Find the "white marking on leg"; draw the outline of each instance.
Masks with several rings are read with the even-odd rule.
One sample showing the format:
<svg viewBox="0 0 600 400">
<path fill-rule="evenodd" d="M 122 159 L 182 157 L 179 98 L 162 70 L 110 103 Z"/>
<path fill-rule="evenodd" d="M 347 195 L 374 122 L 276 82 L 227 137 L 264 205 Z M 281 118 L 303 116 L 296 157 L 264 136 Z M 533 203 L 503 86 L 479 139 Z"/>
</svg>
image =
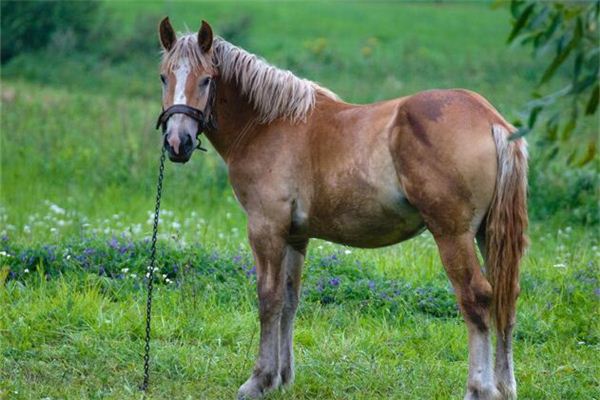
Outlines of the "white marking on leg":
<svg viewBox="0 0 600 400">
<path fill-rule="evenodd" d="M 497 387 L 506 399 L 516 399 L 516 381 L 514 375 L 513 357 L 512 348 L 512 327 L 508 327 L 504 339 L 501 332 L 497 332 L 496 358 L 495 363 L 495 373 L 496 385 Z"/>
<path fill-rule="evenodd" d="M 491 338 L 488 330 L 484 332 L 474 327 L 469 327 L 469 372 L 467 394 L 464 399 L 493 399 L 497 396 L 492 365 L 492 353 Z"/>
</svg>

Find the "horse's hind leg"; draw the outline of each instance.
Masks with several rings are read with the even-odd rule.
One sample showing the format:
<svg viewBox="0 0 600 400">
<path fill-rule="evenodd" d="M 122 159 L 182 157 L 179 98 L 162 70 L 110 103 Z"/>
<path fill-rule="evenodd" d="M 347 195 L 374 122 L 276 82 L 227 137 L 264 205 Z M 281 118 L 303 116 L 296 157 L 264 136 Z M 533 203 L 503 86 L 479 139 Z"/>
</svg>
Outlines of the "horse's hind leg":
<svg viewBox="0 0 600 400">
<path fill-rule="evenodd" d="M 505 399 L 516 399 L 516 380 L 514 374 L 512 343 L 512 335 L 515 319 L 515 309 L 513 309 L 511 321 L 503 331 L 496 329 L 496 347 L 494 373 L 497 388 L 502 394 Z M 484 220 L 480 226 L 476 238 L 480 251 L 484 260 L 486 260 L 486 221 Z"/>
<path fill-rule="evenodd" d="M 455 235 L 434 234 L 444 266 L 455 290 L 459 306 L 468 329 L 469 351 L 469 372 L 466 399 L 495 399 L 500 398 L 500 394 L 497 390 L 494 380 L 494 372 L 492 366 L 492 358 L 490 328 L 490 317 L 492 294 L 492 287 L 481 272 L 475 249 L 474 236 L 471 232 Z"/>
<path fill-rule="evenodd" d="M 514 374 L 512 344 L 512 332 L 514 324 L 514 319 L 506 328 L 504 332 L 497 330 L 496 354 L 495 365 L 495 376 L 497 388 L 498 388 L 506 399 L 516 399 L 516 382 Z"/>
</svg>

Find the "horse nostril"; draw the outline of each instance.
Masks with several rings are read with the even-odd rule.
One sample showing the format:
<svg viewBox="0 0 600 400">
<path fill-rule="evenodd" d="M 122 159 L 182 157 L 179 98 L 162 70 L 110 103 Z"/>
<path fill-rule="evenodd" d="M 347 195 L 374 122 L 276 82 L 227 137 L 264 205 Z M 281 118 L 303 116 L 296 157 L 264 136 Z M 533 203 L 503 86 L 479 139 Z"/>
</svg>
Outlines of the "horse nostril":
<svg viewBox="0 0 600 400">
<path fill-rule="evenodd" d="M 166 137 L 169 136 L 165 134 L 164 136 L 163 134 L 163 144 L 165 149 L 169 149 L 169 145 L 170 146 L 168 142 L 168 138 Z"/>
<path fill-rule="evenodd" d="M 193 146 L 193 142 L 191 136 L 187 134 L 185 134 L 183 140 L 183 146 L 186 151 L 190 151 L 188 150 Z"/>
</svg>

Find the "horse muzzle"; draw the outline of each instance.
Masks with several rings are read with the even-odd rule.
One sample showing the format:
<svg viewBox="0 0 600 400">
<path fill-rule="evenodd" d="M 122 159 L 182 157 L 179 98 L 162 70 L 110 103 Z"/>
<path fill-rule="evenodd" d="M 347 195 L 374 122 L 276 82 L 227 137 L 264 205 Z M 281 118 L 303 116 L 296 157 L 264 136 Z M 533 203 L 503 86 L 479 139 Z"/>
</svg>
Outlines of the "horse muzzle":
<svg viewBox="0 0 600 400">
<path fill-rule="evenodd" d="M 173 133 L 164 135 L 164 147 L 171 162 L 184 163 L 190 159 L 195 148 L 193 139 L 191 134 L 183 132 L 185 133 Z"/>
</svg>

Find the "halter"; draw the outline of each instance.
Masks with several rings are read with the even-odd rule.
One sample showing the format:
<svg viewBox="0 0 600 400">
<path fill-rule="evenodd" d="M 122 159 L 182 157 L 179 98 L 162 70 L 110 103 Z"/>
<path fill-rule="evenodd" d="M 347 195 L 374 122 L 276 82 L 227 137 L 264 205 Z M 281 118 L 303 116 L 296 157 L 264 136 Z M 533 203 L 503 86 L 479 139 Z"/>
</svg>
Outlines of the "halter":
<svg viewBox="0 0 600 400">
<path fill-rule="evenodd" d="M 216 122 L 212 113 L 213 108 L 216 95 L 216 84 L 214 76 L 210 81 L 209 86 L 209 90 L 206 107 L 204 111 L 184 104 L 175 104 L 166 109 L 161 112 L 157 120 L 156 129 L 162 128 L 163 135 L 166 133 L 167 123 L 171 116 L 175 114 L 184 114 L 197 121 L 198 125 L 198 129 L 196 133 L 196 138 L 198 142 L 197 149 L 204 151 L 207 150 L 201 146 L 200 136 L 204 131 L 205 129 L 216 130 Z"/>
</svg>

